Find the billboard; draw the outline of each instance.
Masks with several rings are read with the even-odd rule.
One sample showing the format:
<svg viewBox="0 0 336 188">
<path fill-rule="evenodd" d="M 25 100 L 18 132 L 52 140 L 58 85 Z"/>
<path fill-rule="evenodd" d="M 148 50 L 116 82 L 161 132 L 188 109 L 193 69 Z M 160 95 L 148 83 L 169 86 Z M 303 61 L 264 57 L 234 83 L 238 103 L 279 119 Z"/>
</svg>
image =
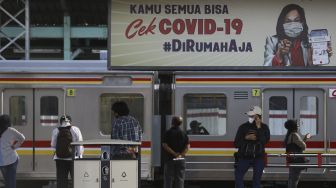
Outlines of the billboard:
<svg viewBox="0 0 336 188">
<path fill-rule="evenodd" d="M 335 58 L 332 54 L 332 49 L 335 49 L 335 38 L 336 24 L 333 24 L 333 20 L 336 16 L 334 9 L 336 5 L 336 1 L 328 0 L 311 1 L 311 0 L 282 1 L 276 0 L 206 0 L 165 1 L 161 0 L 110 0 L 109 20 L 108 61 L 110 67 L 146 67 L 152 69 L 159 69 L 163 67 L 172 67 L 177 69 L 181 67 L 225 67 L 230 66 L 261 67 L 265 66 L 272 67 L 313 67 L 336 66 Z"/>
</svg>

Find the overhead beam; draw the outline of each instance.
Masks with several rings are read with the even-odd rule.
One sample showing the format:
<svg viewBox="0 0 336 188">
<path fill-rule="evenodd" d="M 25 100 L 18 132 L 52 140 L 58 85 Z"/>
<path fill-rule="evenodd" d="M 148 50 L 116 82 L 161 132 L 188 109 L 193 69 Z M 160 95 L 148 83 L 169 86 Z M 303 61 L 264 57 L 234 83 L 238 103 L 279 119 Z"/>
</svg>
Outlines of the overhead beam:
<svg viewBox="0 0 336 188">
<path fill-rule="evenodd" d="M 102 26 L 100 27 L 71 27 L 70 30 L 70 38 L 78 38 L 95 39 L 99 38 L 102 39 L 106 39 L 107 37 L 107 27 Z M 64 29 L 62 26 L 58 27 L 32 27 L 31 25 L 30 30 L 30 38 L 38 39 L 39 38 L 56 38 L 63 39 L 64 37 Z M 7 35 L 7 36 L 12 37 L 18 36 L 18 34 L 22 33 L 22 27 L 5 27 L 0 30 Z M 0 32 L 0 36 L 2 35 Z"/>
</svg>

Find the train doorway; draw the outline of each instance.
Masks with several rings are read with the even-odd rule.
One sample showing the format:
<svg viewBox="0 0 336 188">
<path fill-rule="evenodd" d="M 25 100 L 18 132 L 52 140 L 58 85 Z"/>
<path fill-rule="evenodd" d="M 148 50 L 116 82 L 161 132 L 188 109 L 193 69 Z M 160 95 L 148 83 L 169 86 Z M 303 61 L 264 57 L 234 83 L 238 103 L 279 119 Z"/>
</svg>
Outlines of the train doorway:
<svg viewBox="0 0 336 188">
<path fill-rule="evenodd" d="M 50 147 L 51 132 L 58 124 L 59 117 L 64 114 L 64 93 L 63 89 L 49 89 L 45 88 L 41 89 L 40 88 L 34 89 L 23 89 L 9 88 L 3 90 L 3 113 L 10 114 L 12 121 L 14 129 L 15 128 L 24 134 L 26 138 L 26 140 L 23 145 L 18 151 L 20 157 L 20 161 L 18 167 L 18 172 L 42 172 L 40 173 L 54 171 L 55 165 L 52 161 L 53 151 Z"/>
<path fill-rule="evenodd" d="M 306 151 L 314 153 L 319 152 L 325 152 L 327 148 L 325 142 L 325 94 L 323 90 L 315 89 L 268 89 L 263 91 L 263 121 L 269 125 L 271 136 L 271 143 L 267 153 L 272 153 L 276 152 L 283 153 L 285 152 L 283 142 L 287 131 L 284 127 L 284 123 L 289 119 L 297 119 L 299 126 L 299 132 L 303 135 L 309 133 L 313 136 L 307 143 L 307 147 Z M 309 169 L 310 173 L 323 173 L 324 169 Z M 279 169 L 274 168 L 268 170 L 277 170 L 282 171 Z M 311 159 L 312 163 L 317 159 Z"/>
<path fill-rule="evenodd" d="M 297 119 L 300 126 L 300 133 L 303 134 L 310 133 L 314 139 L 324 140 L 324 104 L 324 92 L 321 90 L 287 89 L 274 89 L 270 90 L 265 90 L 263 94 L 264 100 L 264 106 L 263 104 L 264 113 L 263 120 L 270 126 L 271 136 L 286 135 L 286 130 L 283 125 L 287 119 Z"/>
</svg>

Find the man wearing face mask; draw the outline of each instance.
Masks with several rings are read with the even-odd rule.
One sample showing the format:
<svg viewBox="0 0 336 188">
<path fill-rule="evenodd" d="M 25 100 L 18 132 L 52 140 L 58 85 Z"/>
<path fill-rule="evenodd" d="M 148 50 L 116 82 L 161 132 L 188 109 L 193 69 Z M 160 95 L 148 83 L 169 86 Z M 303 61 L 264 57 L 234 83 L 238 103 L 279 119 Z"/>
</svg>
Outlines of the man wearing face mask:
<svg viewBox="0 0 336 188">
<path fill-rule="evenodd" d="M 239 127 L 235 137 L 234 144 L 236 148 L 238 148 L 237 158 L 237 162 L 235 170 L 235 182 L 236 188 L 244 188 L 244 176 L 250 167 L 253 167 L 253 188 L 260 188 L 260 184 L 261 178 L 263 172 L 264 166 L 265 144 L 269 141 L 270 137 L 270 132 L 268 126 L 262 122 L 262 109 L 258 106 L 253 106 L 249 111 L 245 113 L 248 117 L 248 122 L 243 124 Z"/>
<path fill-rule="evenodd" d="M 312 66 L 312 50 L 308 41 L 308 27 L 305 16 L 304 9 L 298 5 L 294 4 L 289 4 L 283 8 L 278 18 L 276 29 L 276 35 L 269 37 L 267 37 L 266 42 L 264 56 L 264 66 Z M 330 57 L 332 53 L 331 45 L 329 45 L 327 51 Z"/>
</svg>

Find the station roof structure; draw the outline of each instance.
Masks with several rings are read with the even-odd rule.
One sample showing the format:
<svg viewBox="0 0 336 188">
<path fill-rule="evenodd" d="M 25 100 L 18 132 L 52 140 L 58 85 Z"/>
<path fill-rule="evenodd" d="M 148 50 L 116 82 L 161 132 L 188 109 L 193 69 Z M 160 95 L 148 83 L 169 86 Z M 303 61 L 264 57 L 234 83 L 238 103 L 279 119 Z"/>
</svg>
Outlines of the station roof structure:
<svg viewBox="0 0 336 188">
<path fill-rule="evenodd" d="M 68 60 L 73 59 L 100 59 L 99 51 L 107 49 L 107 34 L 108 0 L 13 0 L 2 0 L 0 3 L 0 51 L 1 59 L 11 60 L 16 59 L 25 59 L 24 55 L 26 50 L 25 43 L 29 42 L 30 60 L 39 59 L 64 59 Z M 26 30 L 30 40 L 25 40 L 24 34 L 21 33 Z M 27 17 L 30 23 L 24 22 Z"/>
</svg>

